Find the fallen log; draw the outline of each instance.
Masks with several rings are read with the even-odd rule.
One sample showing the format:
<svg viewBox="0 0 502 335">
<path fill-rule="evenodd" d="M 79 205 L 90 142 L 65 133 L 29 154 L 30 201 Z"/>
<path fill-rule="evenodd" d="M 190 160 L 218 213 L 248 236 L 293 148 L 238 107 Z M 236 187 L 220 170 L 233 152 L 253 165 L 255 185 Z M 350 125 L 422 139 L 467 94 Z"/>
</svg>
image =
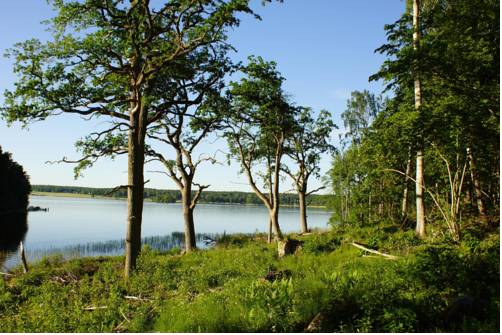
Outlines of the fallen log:
<svg viewBox="0 0 502 335">
<path fill-rule="evenodd" d="M 379 251 L 368 248 L 354 241 L 354 242 L 351 243 L 353 246 L 368 252 L 382 256 L 387 258 L 389 259 L 396 260 L 399 258 L 396 256 L 380 252 Z"/>
</svg>

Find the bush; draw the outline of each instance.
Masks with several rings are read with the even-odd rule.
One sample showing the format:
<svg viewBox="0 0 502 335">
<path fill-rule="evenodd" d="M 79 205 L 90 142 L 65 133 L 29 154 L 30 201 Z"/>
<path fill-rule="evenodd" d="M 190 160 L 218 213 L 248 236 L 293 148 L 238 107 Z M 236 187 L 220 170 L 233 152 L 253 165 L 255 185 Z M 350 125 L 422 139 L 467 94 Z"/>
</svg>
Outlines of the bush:
<svg viewBox="0 0 502 335">
<path fill-rule="evenodd" d="M 336 237 L 330 234 L 316 234 L 310 238 L 304 241 L 302 248 L 302 251 L 308 253 L 321 253 L 332 252 L 341 245 L 341 237 Z"/>
</svg>

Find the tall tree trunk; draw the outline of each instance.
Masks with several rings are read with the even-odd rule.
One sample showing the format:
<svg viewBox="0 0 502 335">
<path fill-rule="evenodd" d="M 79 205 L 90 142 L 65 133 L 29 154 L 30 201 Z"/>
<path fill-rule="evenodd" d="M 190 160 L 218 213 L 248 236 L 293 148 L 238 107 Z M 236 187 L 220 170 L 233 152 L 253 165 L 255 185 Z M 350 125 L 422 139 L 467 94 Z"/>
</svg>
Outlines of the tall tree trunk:
<svg viewBox="0 0 502 335">
<path fill-rule="evenodd" d="M 483 198 L 482 190 L 479 178 L 476 161 L 474 155 L 472 151 L 472 147 L 467 147 L 467 154 L 469 162 L 471 178 L 474 188 L 474 192 L 476 200 L 478 211 L 481 217 L 484 219 L 486 218 L 486 211 L 484 203 Z"/>
<path fill-rule="evenodd" d="M 299 201 L 300 213 L 300 217 L 301 233 L 306 233 L 308 232 L 306 207 L 306 191 L 304 187 L 302 186 L 298 191 Z"/>
<path fill-rule="evenodd" d="M 416 235 L 420 238 L 424 238 L 426 234 L 425 223 L 424 189 L 423 166 L 423 141 L 422 136 L 419 136 L 419 143 L 417 152 L 416 171 Z M 413 47 L 416 52 L 419 48 L 420 38 L 420 0 L 413 0 L 413 26 L 414 30 L 413 35 Z M 419 64 L 414 64 L 414 87 L 415 109 L 420 112 L 420 108 L 422 104 L 421 89 L 421 82 L 420 80 L 417 65 Z"/>
<path fill-rule="evenodd" d="M 276 240 L 282 239 L 282 233 L 280 229 L 279 222 L 280 197 L 280 168 L 282 153 L 283 144 L 284 140 L 281 134 L 280 144 L 276 150 L 275 157 L 275 161 L 273 181 L 273 201 L 272 210 L 270 213 L 270 217 L 272 221 L 272 226 L 274 234 Z"/>
<path fill-rule="evenodd" d="M 408 177 L 410 176 L 412 163 L 411 152 L 410 152 L 406 167 L 405 176 L 404 186 L 403 193 L 401 211 L 401 217 L 403 220 L 407 217 L 408 207 L 408 196 L 409 190 L 408 183 Z"/>
<path fill-rule="evenodd" d="M 144 172 L 145 149 L 144 145 L 146 125 L 146 114 L 139 105 L 130 112 L 130 128 L 128 136 L 128 199 L 126 243 L 125 277 L 129 278 L 131 273 L 136 266 L 136 261 L 141 249 L 141 230 L 144 190 L 144 179 L 143 170 Z"/>
<path fill-rule="evenodd" d="M 196 249 L 196 243 L 194 223 L 193 214 L 193 208 L 191 208 L 192 197 L 191 196 L 191 187 L 187 184 L 186 184 L 184 189 L 182 191 L 182 202 L 184 223 L 185 237 L 185 252 L 190 252 Z M 190 183 L 188 181 L 185 183 Z"/>
</svg>

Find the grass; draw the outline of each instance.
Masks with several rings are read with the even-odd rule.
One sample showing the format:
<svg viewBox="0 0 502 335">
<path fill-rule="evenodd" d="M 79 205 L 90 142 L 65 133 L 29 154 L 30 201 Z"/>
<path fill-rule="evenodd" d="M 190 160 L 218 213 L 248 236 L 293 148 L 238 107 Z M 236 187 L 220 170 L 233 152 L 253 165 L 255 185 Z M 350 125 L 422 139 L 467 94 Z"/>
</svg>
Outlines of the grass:
<svg viewBox="0 0 502 335">
<path fill-rule="evenodd" d="M 443 241 L 417 241 L 410 232 L 395 231 L 393 227 L 383 225 L 368 228 L 340 227 L 327 233 L 290 237 L 304 240 L 304 248 L 297 254 L 278 259 L 275 244 L 265 244 L 263 236 L 254 237 L 245 235 L 226 236 L 216 248 L 183 255 L 176 250 L 162 253 L 144 247 L 137 270 L 127 283 L 122 276 L 123 257 L 86 258 L 64 261 L 59 257 L 47 258 L 34 265 L 28 274 L 22 274 L 19 268 L 10 276 L 0 279 L 0 332 L 111 332 L 116 331 L 139 332 L 299 332 L 308 329 L 316 331 L 383 332 L 487 331 L 499 332 L 499 232 L 475 238 L 466 236 L 466 242 L 456 245 Z M 352 239 L 399 256 L 397 261 L 363 256 L 364 252 L 349 245 Z M 267 274 L 276 274 L 274 280 Z"/>
</svg>

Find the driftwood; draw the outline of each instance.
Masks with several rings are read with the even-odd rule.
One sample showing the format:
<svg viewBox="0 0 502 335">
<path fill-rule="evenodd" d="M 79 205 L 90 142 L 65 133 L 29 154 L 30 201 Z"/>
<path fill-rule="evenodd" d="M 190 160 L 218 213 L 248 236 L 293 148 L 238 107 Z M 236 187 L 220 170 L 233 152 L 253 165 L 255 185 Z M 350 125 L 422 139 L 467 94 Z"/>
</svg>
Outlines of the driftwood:
<svg viewBox="0 0 502 335">
<path fill-rule="evenodd" d="M 365 251 L 379 255 L 385 257 L 389 259 L 392 259 L 395 260 L 399 258 L 396 256 L 380 252 L 366 247 L 356 242 L 355 242 L 350 243 L 355 247 L 356 247 Z"/>
<path fill-rule="evenodd" d="M 153 300 L 145 298 L 133 296 L 124 296 L 125 299 L 140 301 L 153 301 Z"/>
</svg>

